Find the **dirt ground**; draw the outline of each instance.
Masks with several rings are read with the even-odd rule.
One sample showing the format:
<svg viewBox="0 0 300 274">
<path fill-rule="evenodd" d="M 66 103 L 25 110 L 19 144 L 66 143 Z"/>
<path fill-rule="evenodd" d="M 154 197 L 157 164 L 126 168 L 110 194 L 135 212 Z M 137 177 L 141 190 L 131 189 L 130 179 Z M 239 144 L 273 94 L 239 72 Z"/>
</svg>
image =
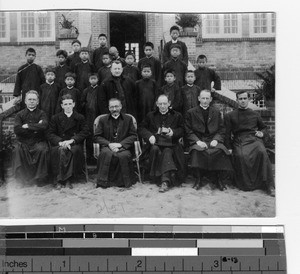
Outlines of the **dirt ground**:
<svg viewBox="0 0 300 274">
<path fill-rule="evenodd" d="M 75 183 L 73 189 L 65 188 L 57 190 L 51 185 L 47 185 L 40 187 L 34 184 L 25 186 L 18 183 L 10 176 L 5 183 L 0 188 L 0 218 L 11 218 L 137 218 L 141 217 L 156 218 L 204 218 L 239 217 L 275 217 L 275 197 L 268 196 L 265 192 L 258 190 L 250 192 L 245 192 L 229 186 L 225 191 L 213 189 L 208 184 L 198 191 L 192 188 L 193 180 L 189 177 L 181 187 L 172 188 L 168 192 L 162 193 L 158 192 L 159 187 L 148 182 L 134 184 L 131 188 L 127 189 L 114 187 L 106 189 L 96 188 L 93 181 Z"/>
</svg>

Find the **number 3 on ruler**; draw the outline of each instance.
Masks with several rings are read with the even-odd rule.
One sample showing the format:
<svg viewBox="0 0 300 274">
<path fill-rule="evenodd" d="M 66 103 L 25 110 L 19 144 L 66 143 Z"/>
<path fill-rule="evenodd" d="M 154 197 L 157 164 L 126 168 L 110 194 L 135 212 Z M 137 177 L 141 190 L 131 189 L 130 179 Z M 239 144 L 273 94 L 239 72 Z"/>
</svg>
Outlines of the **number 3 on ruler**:
<svg viewBox="0 0 300 274">
<path fill-rule="evenodd" d="M 214 262 L 213 266 L 216 268 L 220 267 L 219 266 L 219 261 L 218 260 L 214 260 L 213 264 Z"/>
</svg>

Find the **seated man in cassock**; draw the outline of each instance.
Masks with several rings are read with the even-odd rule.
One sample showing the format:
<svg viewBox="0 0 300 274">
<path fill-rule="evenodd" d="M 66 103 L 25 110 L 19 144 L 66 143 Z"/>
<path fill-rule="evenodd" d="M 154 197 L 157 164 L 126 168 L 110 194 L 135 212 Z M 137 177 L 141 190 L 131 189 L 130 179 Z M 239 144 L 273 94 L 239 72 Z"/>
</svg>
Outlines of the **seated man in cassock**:
<svg viewBox="0 0 300 274">
<path fill-rule="evenodd" d="M 51 145 L 51 170 L 55 183 L 57 189 L 61 189 L 63 187 L 73 188 L 72 184 L 72 180 L 78 179 L 79 176 L 84 172 L 85 162 L 83 151 L 83 144 L 85 139 L 89 136 L 90 132 L 84 116 L 74 111 L 75 103 L 71 95 L 70 94 L 62 95 L 61 104 L 62 111 L 59 113 L 53 116 L 49 125 L 48 135 L 48 139 Z"/>
<path fill-rule="evenodd" d="M 48 126 L 47 116 L 45 112 L 37 108 L 39 101 L 39 96 L 37 92 L 33 90 L 26 92 L 25 101 L 26 108 L 17 113 L 14 124 L 14 129 L 17 139 L 16 146 L 13 155 L 13 171 L 16 179 L 24 182 L 34 180 L 39 184 L 42 184 L 46 179 L 48 175 L 49 153 L 48 145 L 45 137 L 45 133 Z"/>
<path fill-rule="evenodd" d="M 157 108 L 156 110 L 148 113 L 139 128 L 139 134 L 146 142 L 144 154 L 149 153 L 149 176 L 155 181 L 159 180 L 160 187 L 159 192 L 166 192 L 170 187 L 181 184 L 184 179 L 185 171 L 185 165 L 184 152 L 179 140 L 184 134 L 184 120 L 181 114 L 169 108 L 171 103 L 166 95 L 160 95 L 156 101 Z"/>
<path fill-rule="evenodd" d="M 275 196 L 274 181 L 271 164 L 262 139 L 267 132 L 267 127 L 263 122 L 261 116 L 256 112 L 248 108 L 249 100 L 249 94 L 243 91 L 236 94 L 237 101 L 239 108 L 229 113 L 225 116 L 226 130 L 226 136 L 227 146 L 233 154 L 233 161 L 235 172 L 235 179 L 237 187 L 245 191 L 251 191 L 257 189 L 264 189 L 270 196 Z"/>
<path fill-rule="evenodd" d="M 191 166 L 196 178 L 194 186 L 198 191 L 203 185 L 204 174 L 211 178 L 214 187 L 216 186 L 221 190 L 227 189 L 224 183 L 224 178 L 232 171 L 232 167 L 229 156 L 230 154 L 228 150 L 224 145 L 225 131 L 224 123 L 219 110 L 215 107 L 210 105 L 212 98 L 210 90 L 202 90 L 198 98 L 200 105 L 193 108 L 187 111 L 185 124 L 186 128 L 186 136 L 189 146 L 189 150 L 191 158 Z"/>
<path fill-rule="evenodd" d="M 120 187 L 124 186 L 128 188 L 132 185 L 132 162 L 130 150 L 133 146 L 137 136 L 132 117 L 122 112 L 121 113 L 122 106 L 121 101 L 115 98 L 109 99 L 109 109 L 110 113 L 100 118 L 99 122 L 94 135 L 94 141 L 100 144 L 101 149 L 98 159 L 98 165 L 97 188 L 99 187 L 106 188 L 112 186 L 116 186 Z"/>
</svg>

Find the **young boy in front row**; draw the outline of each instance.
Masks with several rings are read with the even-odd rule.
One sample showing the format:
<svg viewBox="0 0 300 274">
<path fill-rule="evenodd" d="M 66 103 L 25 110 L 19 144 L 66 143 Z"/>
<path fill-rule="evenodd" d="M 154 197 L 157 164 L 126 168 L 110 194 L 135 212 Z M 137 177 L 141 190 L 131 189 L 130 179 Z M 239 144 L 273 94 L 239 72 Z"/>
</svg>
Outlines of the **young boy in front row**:
<svg viewBox="0 0 300 274">
<path fill-rule="evenodd" d="M 46 83 L 42 84 L 40 88 L 41 89 L 40 94 L 40 109 L 41 109 L 45 112 L 47 116 L 49 121 L 50 121 L 52 116 L 56 114 L 58 97 L 59 97 L 59 92 L 60 90 L 58 86 L 55 82 L 56 75 L 55 74 L 55 68 L 50 67 L 46 68 L 45 73 Z"/>
<path fill-rule="evenodd" d="M 163 66 L 163 72 L 165 72 L 167 70 L 174 70 L 174 71 L 176 75 L 176 80 L 180 88 L 181 87 L 185 84 L 185 74 L 187 70 L 187 65 L 181 60 L 179 58 L 181 52 L 181 48 L 180 45 L 176 44 L 172 44 L 170 48 L 171 60 L 167 61 Z"/>
<path fill-rule="evenodd" d="M 151 65 L 151 70 L 152 74 L 151 78 L 155 80 L 158 87 L 161 87 L 161 61 L 153 56 L 154 52 L 154 46 L 152 42 L 146 42 L 144 46 L 144 49 L 145 57 L 141 58 L 138 63 L 138 68 L 140 71 L 141 73 L 143 65 L 146 63 Z"/>
<path fill-rule="evenodd" d="M 89 58 L 89 52 L 88 48 L 84 47 L 82 48 L 81 48 L 79 56 L 80 56 L 81 62 L 76 64 L 75 66 L 75 70 L 74 71 L 76 75 L 76 88 L 80 90 L 81 92 L 90 85 L 89 80 L 89 75 L 95 72 L 95 70 L 94 65 L 90 63 Z"/>
<path fill-rule="evenodd" d="M 189 109 L 190 109 L 199 105 L 198 97 L 199 97 L 201 89 L 196 85 L 194 84 L 196 77 L 195 79 L 195 75 L 194 71 L 190 70 L 188 70 L 185 75 L 186 85 L 185 85 L 181 87 L 183 102 L 183 114 L 185 115 Z"/>
<path fill-rule="evenodd" d="M 81 106 L 82 114 L 84 115 L 89 128 L 90 132 L 93 133 L 93 126 L 95 118 L 97 117 L 99 113 L 98 104 L 97 105 L 98 99 L 98 95 L 100 92 L 100 86 L 98 86 L 98 78 L 97 74 L 92 74 L 89 76 L 89 80 L 90 86 L 85 89 L 82 94 L 81 99 Z M 91 134 L 87 139 L 86 145 L 87 151 L 87 162 L 90 164 L 96 164 L 96 160 L 93 156 L 93 134 Z"/>
<path fill-rule="evenodd" d="M 111 66 L 112 60 L 111 56 L 108 51 L 104 53 L 103 53 L 102 57 L 102 61 L 103 65 L 98 71 L 98 85 L 100 86 L 103 81 L 110 76 L 111 76 Z"/>
<path fill-rule="evenodd" d="M 67 52 L 64 50 L 58 50 L 56 54 L 58 60 L 58 64 L 55 68 L 55 76 L 56 74 L 55 81 L 60 89 L 58 90 L 64 89 L 62 88 L 66 87 L 65 80 L 65 75 L 66 73 L 71 71 L 70 67 L 66 65 L 66 61 L 68 56 Z"/>
<path fill-rule="evenodd" d="M 126 65 L 123 69 L 123 75 L 129 77 L 135 82 L 140 79 L 140 74 L 139 70 L 134 64 L 135 60 L 135 56 L 133 52 L 129 51 L 127 53 L 126 51 L 125 58 Z"/>
<path fill-rule="evenodd" d="M 182 115 L 182 96 L 180 88 L 177 83 L 176 80 L 176 75 L 174 71 L 170 69 L 165 71 L 164 78 L 167 84 L 162 87 L 160 91 L 160 94 L 165 94 L 168 98 L 171 103 L 170 108 L 181 113 Z"/>
<path fill-rule="evenodd" d="M 66 87 L 64 88 L 60 91 L 58 100 L 57 105 L 57 113 L 61 111 L 62 110 L 61 105 L 61 100 L 62 96 L 66 94 L 70 94 L 72 97 L 75 104 L 75 110 L 78 112 L 80 112 L 80 105 L 81 93 L 78 89 L 74 87 L 76 78 L 76 76 L 74 73 L 68 72 L 67 74 L 66 72 L 65 79 Z"/>
<path fill-rule="evenodd" d="M 136 82 L 137 105 L 138 106 L 137 117 L 137 121 L 139 122 L 143 121 L 146 116 L 149 112 L 154 110 L 155 105 L 155 101 L 158 96 L 158 91 L 156 83 L 156 81 L 150 77 L 152 76 L 151 65 L 146 63 L 142 65 L 141 71 L 142 79 L 137 81 Z"/>
</svg>

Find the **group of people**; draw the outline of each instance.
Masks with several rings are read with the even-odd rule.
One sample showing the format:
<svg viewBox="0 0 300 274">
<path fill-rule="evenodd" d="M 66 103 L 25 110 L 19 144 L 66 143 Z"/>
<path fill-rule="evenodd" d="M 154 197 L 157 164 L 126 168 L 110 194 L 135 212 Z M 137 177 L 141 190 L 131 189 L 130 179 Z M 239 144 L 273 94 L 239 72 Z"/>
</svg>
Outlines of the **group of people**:
<svg viewBox="0 0 300 274">
<path fill-rule="evenodd" d="M 187 69 L 188 61 L 187 47 L 184 42 L 178 40 L 179 29 L 176 25 L 170 28 L 171 41 L 165 44 L 161 60 L 154 57 L 154 45 L 147 41 L 144 46 L 145 57 L 140 59 L 136 66 L 134 53 L 130 51 L 122 59 L 115 47 L 108 48 L 106 34 L 99 34 L 100 47 L 91 54 L 87 48 L 81 47 L 80 41 L 74 40 L 72 44 L 74 54 L 68 55 L 63 49 L 57 52 L 58 66 L 46 68 L 45 72 L 33 62 L 37 54 L 33 48 L 29 48 L 26 52 L 27 63 L 19 68 L 14 91 L 14 95 L 24 108 L 15 117 L 15 133 L 17 137 L 17 144 L 14 153 L 14 173 L 17 178 L 42 182 L 51 175 L 57 188 L 68 186 L 72 188 L 72 183 L 84 170 L 83 144 L 86 139 L 87 161 L 94 164 L 93 143 L 98 143 L 101 148 L 97 163 L 97 187 L 106 188 L 113 185 L 128 187 L 132 185 L 132 152 L 134 140 L 141 139 L 146 171 L 152 180 L 159 184 L 159 192 L 166 192 L 171 186 L 179 185 L 185 180 L 187 167 L 183 146 L 189 151 L 191 168 L 195 177 L 195 188 L 200 189 L 204 182 L 203 178 L 208 177 L 221 191 L 226 188 L 223 178 L 229 174 L 234 174 L 236 185 L 244 190 L 263 189 L 274 196 L 274 183 L 271 165 L 262 141 L 266 127 L 258 114 L 248 108 L 249 98 L 246 92 L 237 95 L 238 109 L 228 114 L 224 120 L 219 111 L 212 103 L 214 90 L 222 89 L 220 78 L 215 71 L 207 67 L 207 56 L 199 55 L 197 59 L 198 68 L 194 71 Z M 94 120 L 101 115 L 94 132 Z"/>
</svg>

